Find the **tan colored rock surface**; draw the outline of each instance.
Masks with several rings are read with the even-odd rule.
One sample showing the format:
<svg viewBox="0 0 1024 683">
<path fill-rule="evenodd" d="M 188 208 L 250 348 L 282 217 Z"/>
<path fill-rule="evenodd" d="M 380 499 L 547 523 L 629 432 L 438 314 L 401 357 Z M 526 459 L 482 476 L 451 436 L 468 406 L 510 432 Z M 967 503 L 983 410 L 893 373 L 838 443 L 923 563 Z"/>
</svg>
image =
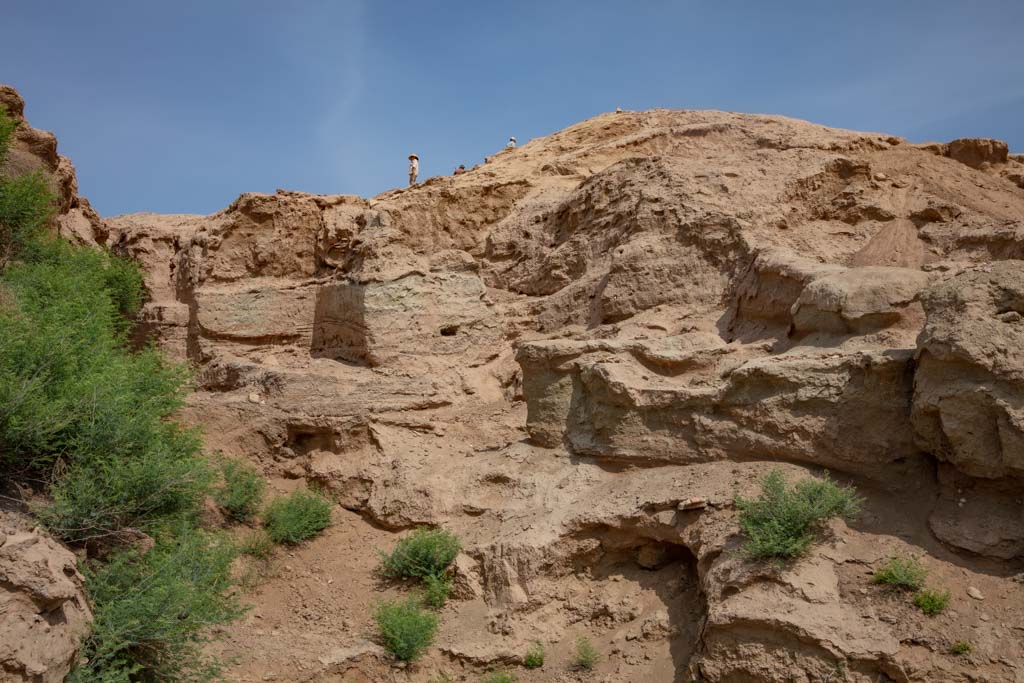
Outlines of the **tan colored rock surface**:
<svg viewBox="0 0 1024 683">
<path fill-rule="evenodd" d="M 75 556 L 56 542 L 31 531 L 9 530 L 0 543 L 0 677 L 5 681 L 33 683 L 60 683 L 70 670 L 78 651 L 79 638 L 89 631 L 92 615 L 82 589 L 82 576 L 77 572 Z"/>
<path fill-rule="evenodd" d="M 1020 373 L 1016 259 L 1024 259 L 1024 196 L 1013 179 L 1022 162 L 991 140 L 919 146 L 885 135 L 836 130 L 782 117 L 657 110 L 605 114 L 499 154 L 459 177 L 434 178 L 369 199 L 288 192 L 245 195 L 213 216 L 130 215 L 109 219 L 108 243 L 143 263 L 151 296 L 140 330 L 195 366 L 198 385 L 184 416 L 204 428 L 208 447 L 258 464 L 276 495 L 310 482 L 331 490 L 340 505 L 335 526 L 311 544 L 277 553 L 249 597 L 256 607 L 214 649 L 237 659 L 231 680 L 394 681 L 422 683 L 446 670 L 455 681 L 476 681 L 488 670 L 517 667 L 533 641 L 544 643 L 546 667 L 515 672 L 526 683 L 579 680 L 572 669 L 576 636 L 589 637 L 602 655 L 593 677 L 610 682 L 739 681 L 1015 681 L 1024 667 L 1023 585 L 1008 579 L 1021 568 Z M 393 547 L 397 533 L 420 524 L 444 524 L 463 538 L 454 598 L 444 610 L 437 646 L 416 666 L 398 669 L 373 644 L 372 605 L 405 589 L 374 579 L 375 549 Z M 855 483 L 867 500 L 860 520 L 834 526 L 808 557 L 779 570 L 741 561 L 734 495 L 756 495 L 758 479 L 776 466 L 791 480 L 828 470 Z M 949 613 L 932 618 L 872 583 L 871 574 L 891 556 L 922 555 L 932 585 L 955 589 Z M 956 639 L 974 644 L 970 658 L 947 654 Z M 968 584 L 985 594 L 984 602 L 967 597 Z"/>
<path fill-rule="evenodd" d="M 920 271 L 886 267 L 865 267 L 828 275 L 812 281 L 805 287 L 791 310 L 795 335 L 819 332 L 838 334 L 865 334 L 889 327 L 900 326 L 916 332 L 924 320 L 919 306 L 914 306 L 920 292 L 928 282 L 928 275 Z"/>
<path fill-rule="evenodd" d="M 1024 261 L 1004 261 L 975 267 L 931 287 L 922 298 L 928 318 L 921 337 L 915 384 L 913 419 L 920 446 L 970 475 L 983 478 L 1024 477 L 1024 349 Z"/>
</svg>

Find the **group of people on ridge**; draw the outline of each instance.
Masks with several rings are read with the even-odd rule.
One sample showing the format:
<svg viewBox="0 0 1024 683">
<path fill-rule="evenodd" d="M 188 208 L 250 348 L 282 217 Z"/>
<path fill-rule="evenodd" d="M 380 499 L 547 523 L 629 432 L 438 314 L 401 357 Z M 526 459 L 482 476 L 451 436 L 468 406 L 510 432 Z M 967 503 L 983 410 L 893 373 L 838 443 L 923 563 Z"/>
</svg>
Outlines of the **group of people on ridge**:
<svg viewBox="0 0 1024 683">
<path fill-rule="evenodd" d="M 416 184 L 419 170 L 419 156 L 414 153 L 409 155 L 409 167 L 408 171 L 409 175 L 409 185 L 412 186 Z M 504 148 L 509 149 L 514 149 L 517 144 L 517 139 L 512 135 Z M 467 171 L 464 164 L 460 164 L 453 173 L 453 175 L 461 175 Z"/>
</svg>

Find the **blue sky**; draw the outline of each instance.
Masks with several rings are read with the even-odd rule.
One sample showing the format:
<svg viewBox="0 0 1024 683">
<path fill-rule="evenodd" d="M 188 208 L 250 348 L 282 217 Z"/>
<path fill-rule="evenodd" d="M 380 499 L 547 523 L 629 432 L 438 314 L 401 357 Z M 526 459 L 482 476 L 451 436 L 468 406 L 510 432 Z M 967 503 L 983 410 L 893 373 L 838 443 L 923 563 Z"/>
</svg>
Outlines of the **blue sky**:
<svg viewBox="0 0 1024 683">
<path fill-rule="evenodd" d="M 515 134 L 521 142 L 613 108 L 705 108 L 784 114 L 835 126 L 891 133 L 918 140 L 987 135 L 1007 140 L 1014 151 L 1024 152 L 1024 3 L 1019 0 L 699 1 L 636 0 L 452 1 L 178 0 L 163 3 L 132 0 L 9 0 L 4 3 L 0 79 L 23 92 L 32 124 L 58 134 L 61 151 L 76 163 L 81 190 L 104 216 L 136 211 L 208 213 L 228 205 L 240 192 L 285 189 L 369 195 L 404 184 L 408 152 L 421 156 L 421 178 L 478 162 Z"/>
</svg>

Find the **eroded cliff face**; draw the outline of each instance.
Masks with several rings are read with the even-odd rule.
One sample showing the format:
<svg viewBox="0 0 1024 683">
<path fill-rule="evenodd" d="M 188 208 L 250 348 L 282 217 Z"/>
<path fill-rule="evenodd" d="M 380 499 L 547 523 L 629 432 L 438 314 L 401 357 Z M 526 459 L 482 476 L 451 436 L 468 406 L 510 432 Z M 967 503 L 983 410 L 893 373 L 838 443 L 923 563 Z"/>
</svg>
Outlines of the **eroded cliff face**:
<svg viewBox="0 0 1024 683">
<path fill-rule="evenodd" d="M 895 137 L 831 129 L 781 117 L 657 110 L 606 114 L 494 157 L 460 177 L 437 178 L 375 197 L 247 194 L 213 216 L 129 215 L 94 223 L 85 236 L 142 262 L 150 295 L 140 332 L 198 371 L 187 417 L 204 428 L 209 447 L 259 464 L 280 491 L 307 480 L 328 487 L 347 510 L 335 530 L 303 549 L 254 594 L 255 614 L 230 629 L 225 651 L 241 658 L 231 675 L 239 680 L 287 680 L 424 681 L 440 667 L 471 680 L 487 666 L 520 661 L 534 639 L 547 643 L 550 667 L 521 676 L 528 681 L 577 680 L 567 670 L 576 634 L 587 633 L 604 655 L 597 676 L 608 681 L 1024 681 L 1024 586 L 1011 578 L 1024 566 L 1024 163 L 992 139 L 915 146 Z M 370 545 L 389 543 L 387 532 L 425 523 L 447 525 L 465 539 L 456 600 L 445 612 L 439 647 L 416 669 L 394 669 L 369 639 Z M 756 493 L 758 477 L 778 465 L 792 478 L 827 469 L 856 483 L 869 502 L 859 522 L 834 525 L 829 539 L 787 570 L 752 566 L 739 558 L 733 495 Z M 952 611 L 931 619 L 870 584 L 873 567 L 899 554 L 921 554 L 933 580 L 954 590 Z M 973 642 L 970 658 L 946 654 L 957 639 Z"/>
</svg>

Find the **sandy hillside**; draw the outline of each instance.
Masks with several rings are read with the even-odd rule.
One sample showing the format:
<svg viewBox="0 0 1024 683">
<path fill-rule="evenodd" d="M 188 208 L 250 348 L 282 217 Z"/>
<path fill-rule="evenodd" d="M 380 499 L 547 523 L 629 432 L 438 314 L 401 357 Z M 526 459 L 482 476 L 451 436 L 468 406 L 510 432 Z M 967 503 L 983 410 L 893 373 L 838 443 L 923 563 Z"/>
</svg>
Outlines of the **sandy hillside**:
<svg viewBox="0 0 1024 683">
<path fill-rule="evenodd" d="M 213 216 L 126 215 L 75 228 L 80 239 L 104 244 L 143 263 L 151 296 L 138 333 L 196 367 L 197 385 L 185 417 L 204 428 L 209 449 L 259 465 L 276 492 L 321 485 L 337 500 L 334 526 L 316 540 L 248 566 L 250 614 L 227 630 L 218 650 L 235 659 L 232 681 L 324 681 L 477 681 L 487 670 L 514 670 L 520 681 L 778 681 L 1024 681 L 1024 163 L 997 140 L 916 145 L 891 136 L 832 129 L 786 118 L 705 111 L 607 113 L 496 156 L 460 177 L 441 177 L 374 197 L 247 193 Z M 390 549 L 406 529 L 441 524 L 463 538 L 454 599 L 443 609 L 439 640 L 420 663 L 399 667 L 375 641 L 372 605 L 406 589 L 375 576 L 376 549 Z M 835 523 L 806 557 L 782 568 L 743 559 L 733 497 L 757 494 L 760 477 L 778 466 L 790 480 L 826 473 L 856 487 L 866 502 L 857 520 Z M 922 615 L 906 597 L 872 584 L 872 575 L 890 556 L 920 555 L 932 585 L 952 591 L 950 608 L 934 618 Z M 572 667 L 577 636 L 587 636 L 601 655 L 594 673 Z M 535 640 L 548 652 L 543 669 L 522 669 L 523 656 Z M 973 644 L 969 655 L 948 653 L 957 640 Z"/>
</svg>

